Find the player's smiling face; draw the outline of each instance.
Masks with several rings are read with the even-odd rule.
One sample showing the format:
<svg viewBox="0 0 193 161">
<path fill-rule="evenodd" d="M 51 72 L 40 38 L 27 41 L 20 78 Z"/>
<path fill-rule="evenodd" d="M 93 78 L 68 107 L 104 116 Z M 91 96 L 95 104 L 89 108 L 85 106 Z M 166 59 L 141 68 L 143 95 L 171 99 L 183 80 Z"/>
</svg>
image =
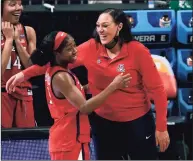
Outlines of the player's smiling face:
<svg viewBox="0 0 193 161">
<path fill-rule="evenodd" d="M 7 21 L 13 24 L 17 24 L 19 21 L 21 14 L 23 10 L 22 1 L 20 0 L 5 0 L 3 4 L 3 13 L 2 17 L 3 21 Z"/>
<path fill-rule="evenodd" d="M 68 36 L 68 41 L 65 47 L 64 47 L 60 53 L 58 53 L 56 58 L 58 62 L 60 65 L 64 65 L 69 63 L 73 63 L 76 59 L 77 57 L 76 53 L 77 54 L 76 44 L 73 38 L 69 35 Z"/>
</svg>

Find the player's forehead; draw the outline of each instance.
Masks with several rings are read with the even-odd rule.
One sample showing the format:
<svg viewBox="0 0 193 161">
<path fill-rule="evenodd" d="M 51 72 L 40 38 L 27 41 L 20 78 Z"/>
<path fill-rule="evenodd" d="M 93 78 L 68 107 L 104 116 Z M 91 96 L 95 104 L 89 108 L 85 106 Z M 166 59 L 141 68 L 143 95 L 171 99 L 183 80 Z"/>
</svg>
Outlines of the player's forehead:
<svg viewBox="0 0 193 161">
<path fill-rule="evenodd" d="M 3 1 L 8 3 L 13 2 L 11 3 L 15 2 L 14 3 L 18 2 L 22 2 L 22 0 L 5 0 Z"/>
<path fill-rule="evenodd" d="M 68 47 L 76 46 L 76 44 L 74 38 L 73 38 L 70 36 L 66 45 L 65 48 L 70 48 Z"/>
</svg>

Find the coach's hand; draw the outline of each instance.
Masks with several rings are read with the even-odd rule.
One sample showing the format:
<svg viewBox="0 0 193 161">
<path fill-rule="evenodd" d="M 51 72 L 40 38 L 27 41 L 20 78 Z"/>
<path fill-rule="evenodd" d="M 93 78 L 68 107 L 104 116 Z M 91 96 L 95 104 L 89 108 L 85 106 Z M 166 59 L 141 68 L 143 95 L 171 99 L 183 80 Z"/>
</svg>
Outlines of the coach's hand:
<svg viewBox="0 0 193 161">
<path fill-rule="evenodd" d="M 6 91 L 9 93 L 11 93 L 15 91 L 15 88 L 16 86 L 24 81 L 24 74 L 21 72 L 20 72 L 16 74 L 11 77 L 6 83 Z"/>
<path fill-rule="evenodd" d="M 155 134 L 156 140 L 156 145 L 160 147 L 160 152 L 164 152 L 168 147 L 170 143 L 170 139 L 169 136 L 168 131 L 161 132 L 156 130 Z"/>
</svg>

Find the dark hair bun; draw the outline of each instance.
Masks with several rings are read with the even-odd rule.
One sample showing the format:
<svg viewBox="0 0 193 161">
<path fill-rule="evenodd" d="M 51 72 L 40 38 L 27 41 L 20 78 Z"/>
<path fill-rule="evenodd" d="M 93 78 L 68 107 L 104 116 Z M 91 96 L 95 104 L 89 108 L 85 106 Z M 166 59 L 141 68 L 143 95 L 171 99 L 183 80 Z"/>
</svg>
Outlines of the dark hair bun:
<svg viewBox="0 0 193 161">
<path fill-rule="evenodd" d="M 49 59 L 47 54 L 46 56 L 46 53 L 41 50 L 37 49 L 35 50 L 34 50 L 30 57 L 31 62 L 34 64 L 36 64 L 42 66 L 48 63 Z"/>
</svg>

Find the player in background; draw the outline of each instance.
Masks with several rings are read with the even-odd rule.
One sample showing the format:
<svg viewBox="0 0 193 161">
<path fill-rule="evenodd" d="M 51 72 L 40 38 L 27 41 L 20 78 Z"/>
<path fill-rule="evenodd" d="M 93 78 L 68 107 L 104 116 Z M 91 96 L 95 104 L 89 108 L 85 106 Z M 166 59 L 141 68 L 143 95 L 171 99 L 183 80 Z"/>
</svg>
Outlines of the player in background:
<svg viewBox="0 0 193 161">
<path fill-rule="evenodd" d="M 1 12 L 2 16 L 1 29 L 1 61 L 2 59 L 1 68 L 1 81 L 2 103 L 1 109 L 2 113 L 2 128 L 20 127 L 34 127 L 35 125 L 34 112 L 33 107 L 32 88 L 30 83 L 26 81 L 17 86 L 16 90 L 13 94 L 8 94 L 5 89 L 6 82 L 10 77 L 28 67 L 29 61 L 29 57 L 33 50 L 36 49 L 36 34 L 33 28 L 28 26 L 23 26 L 19 21 L 23 10 L 22 1 L 20 0 L 1 0 Z"/>
</svg>

